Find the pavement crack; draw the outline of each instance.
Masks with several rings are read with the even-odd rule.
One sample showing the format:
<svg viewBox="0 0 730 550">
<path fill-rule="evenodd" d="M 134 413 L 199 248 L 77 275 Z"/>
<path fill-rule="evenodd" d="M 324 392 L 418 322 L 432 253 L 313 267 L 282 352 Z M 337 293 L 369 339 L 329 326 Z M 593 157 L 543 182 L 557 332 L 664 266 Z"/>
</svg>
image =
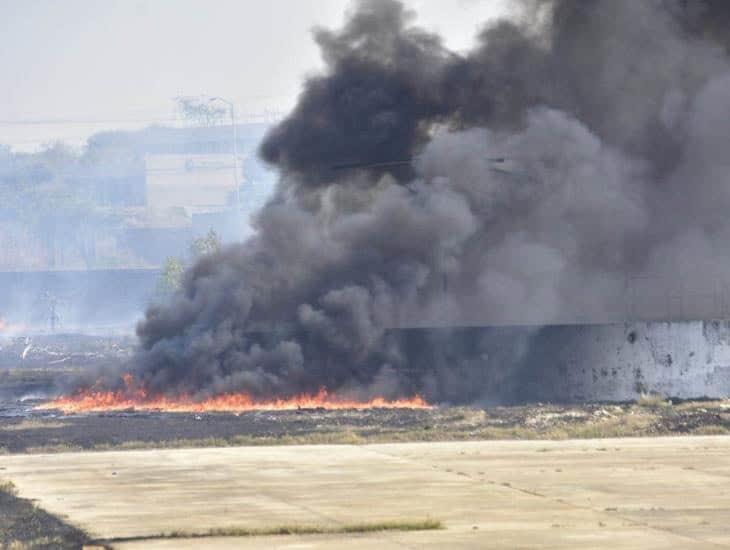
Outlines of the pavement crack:
<svg viewBox="0 0 730 550">
<path fill-rule="evenodd" d="M 671 534 L 673 536 L 710 546 L 720 548 L 728 548 L 730 545 L 721 544 L 676 532 L 669 528 L 653 525 L 643 522 L 639 522 L 628 517 L 615 513 L 610 513 L 606 510 L 583 505 L 568 501 L 563 498 L 552 497 L 533 490 L 516 486 L 511 482 L 499 483 L 486 481 L 464 472 L 456 471 L 451 468 L 446 468 L 440 465 L 398 455 L 394 455 L 366 445 L 364 447 L 371 453 L 409 463 L 417 464 L 424 467 L 430 467 L 446 474 L 453 474 L 459 477 L 465 477 L 478 483 L 485 483 L 495 486 L 499 486 L 526 495 L 546 499 L 560 505 L 574 509 L 588 511 L 607 517 L 620 519 L 633 526 Z"/>
</svg>

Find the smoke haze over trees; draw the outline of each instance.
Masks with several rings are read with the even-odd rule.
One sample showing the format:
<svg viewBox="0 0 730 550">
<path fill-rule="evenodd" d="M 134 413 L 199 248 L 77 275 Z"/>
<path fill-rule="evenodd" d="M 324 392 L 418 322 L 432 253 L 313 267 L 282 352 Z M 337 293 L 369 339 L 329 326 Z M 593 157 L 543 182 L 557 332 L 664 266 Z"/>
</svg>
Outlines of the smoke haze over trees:
<svg viewBox="0 0 730 550">
<path fill-rule="evenodd" d="M 260 155 L 281 172 L 276 197 L 258 214 L 258 234 L 247 242 L 204 257 L 184 275 L 181 291 L 166 305 L 151 307 L 138 328 L 141 348 L 136 359 L 139 377 L 154 391 L 206 394 L 243 390 L 259 396 L 284 395 L 326 387 L 341 392 L 401 394 L 417 390 L 434 399 L 463 399 L 466 355 L 429 365 L 418 378 L 404 375 L 412 366 L 391 327 L 567 322 L 622 319 L 629 282 L 647 280 L 655 293 L 630 312 L 636 318 L 652 318 L 676 288 L 713 288 L 730 283 L 728 158 L 730 94 L 728 3 L 719 1 L 651 0 L 524 0 L 510 17 L 484 28 L 473 50 L 462 55 L 446 50 L 439 37 L 416 27 L 413 14 L 396 1 L 358 2 L 342 28 L 314 32 L 328 69 L 306 81 L 297 107 L 265 138 Z"/>
</svg>

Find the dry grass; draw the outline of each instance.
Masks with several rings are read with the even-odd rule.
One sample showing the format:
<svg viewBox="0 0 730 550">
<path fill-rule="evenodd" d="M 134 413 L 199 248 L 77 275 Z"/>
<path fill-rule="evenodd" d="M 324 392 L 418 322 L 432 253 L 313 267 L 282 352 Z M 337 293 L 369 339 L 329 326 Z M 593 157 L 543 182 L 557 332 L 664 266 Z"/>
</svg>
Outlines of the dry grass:
<svg viewBox="0 0 730 550">
<path fill-rule="evenodd" d="M 322 535 L 355 534 L 389 531 L 415 531 L 444 529 L 441 521 L 430 519 L 420 519 L 418 520 L 400 520 L 365 523 L 356 523 L 332 526 L 297 524 L 291 524 L 261 528 L 231 527 L 215 528 L 200 532 L 190 531 L 174 531 L 150 535 L 123 537 L 96 540 L 91 542 L 98 544 L 108 544 L 165 539 L 185 539 L 215 537 L 251 537 L 297 535 Z"/>
<path fill-rule="evenodd" d="M 357 433 L 350 431 L 333 431 L 331 432 L 317 432 L 303 435 L 267 436 L 238 435 L 227 438 L 182 439 L 154 441 L 143 441 L 135 440 L 118 443 L 102 443 L 89 448 L 76 445 L 64 444 L 46 445 L 28 448 L 25 452 L 35 454 L 75 452 L 94 450 L 94 451 L 197 448 L 214 447 L 245 446 L 307 445 L 327 444 L 338 445 L 356 445 L 370 442 Z"/>
<path fill-rule="evenodd" d="M 32 447 L 22 450 L 31 453 L 51 453 L 85 451 L 196 448 L 203 447 L 305 445 L 353 445 L 393 443 L 484 440 L 554 440 L 657 436 L 675 433 L 688 434 L 686 427 L 678 432 L 676 428 L 704 423 L 710 425 L 693 428 L 689 433 L 709 435 L 730 433 L 730 424 L 707 415 L 708 411 L 723 416 L 727 409 L 721 407 L 725 402 L 708 402 L 673 404 L 656 395 L 643 395 L 634 405 L 609 406 L 576 411 L 548 405 L 544 408 L 518 409 L 513 417 L 505 416 L 490 415 L 489 411 L 464 407 L 438 410 L 418 424 L 405 426 L 337 424 L 320 426 L 307 433 L 276 435 L 241 434 L 223 437 L 185 438 L 166 440 L 134 440 L 117 443 L 93 443 L 83 446 L 73 444 L 57 443 Z"/>
<path fill-rule="evenodd" d="M 16 496 L 18 493 L 17 489 L 15 485 L 12 481 L 8 480 L 0 480 L 0 493 L 4 493 L 9 495 Z"/>
<path fill-rule="evenodd" d="M 692 411 L 714 409 L 722 411 L 726 411 L 730 410 L 730 399 L 726 399 L 724 400 L 709 400 L 687 401 L 681 402 L 674 405 L 674 409 L 685 411 Z"/>
<path fill-rule="evenodd" d="M 365 444 L 481 440 L 554 440 L 629 437 L 653 435 L 652 426 L 656 419 L 654 415 L 639 408 L 635 413 L 612 418 L 576 423 L 561 423 L 539 427 L 522 425 L 505 427 L 481 423 L 473 417 L 464 419 L 464 423 L 451 423 L 428 425 L 416 428 L 400 429 L 380 429 L 343 427 L 336 431 L 321 431 L 297 435 L 270 436 L 238 435 L 226 438 L 181 439 L 154 441 L 131 441 L 97 444 L 90 448 L 64 444 L 49 445 L 27 448 L 27 453 L 55 453 L 85 451 L 164 449 L 245 446 L 316 445 L 324 444 L 335 445 L 361 445 Z"/>
<path fill-rule="evenodd" d="M 43 454 L 47 453 L 52 454 L 70 452 L 77 452 L 89 450 L 94 450 L 92 449 L 87 449 L 81 446 L 77 445 L 62 443 L 64 444 L 51 444 L 32 447 L 27 448 L 24 452 L 31 454 Z"/>
<path fill-rule="evenodd" d="M 724 426 L 718 425 L 708 425 L 704 426 L 700 426 L 691 431 L 695 435 L 726 435 L 730 434 L 730 430 Z"/>
<path fill-rule="evenodd" d="M 34 549 L 78 548 L 89 538 L 85 532 L 67 524 L 60 519 L 51 515 L 30 500 L 19 497 L 17 489 L 11 481 L 0 480 L 0 548 L 5 548 L 17 550 Z"/>
<path fill-rule="evenodd" d="M 0 430 L 7 431 L 16 431 L 32 429 L 55 429 L 65 427 L 64 423 L 60 422 L 47 421 L 42 419 L 32 418 L 27 418 L 18 423 L 10 424 L 0 427 Z"/>
<path fill-rule="evenodd" d="M 31 550 L 43 548 L 69 548 L 68 544 L 60 537 L 46 536 L 42 536 L 26 541 L 15 540 L 9 543 L 7 547 L 10 550 Z"/>
<path fill-rule="evenodd" d="M 659 394 L 648 394 L 642 393 L 637 401 L 637 405 L 642 407 L 649 408 L 668 407 L 672 405 L 671 402 L 665 399 Z"/>
</svg>

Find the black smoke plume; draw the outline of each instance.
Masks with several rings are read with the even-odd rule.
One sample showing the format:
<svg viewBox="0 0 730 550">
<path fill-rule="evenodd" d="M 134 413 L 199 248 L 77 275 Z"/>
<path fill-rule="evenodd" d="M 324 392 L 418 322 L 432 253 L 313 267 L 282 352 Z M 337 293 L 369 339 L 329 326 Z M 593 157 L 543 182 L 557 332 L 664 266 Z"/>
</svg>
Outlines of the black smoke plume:
<svg viewBox="0 0 730 550">
<path fill-rule="evenodd" d="M 258 234 L 251 240 L 200 260 L 185 276 L 183 288 L 169 304 L 151 306 L 138 328 L 137 374 L 153 391 L 205 395 L 242 390 L 258 396 L 283 396 L 324 387 L 341 393 L 394 395 L 420 391 L 433 400 L 469 400 L 485 390 L 470 378 L 474 361 L 496 366 L 491 383 L 498 384 L 528 350 L 529 343 L 486 358 L 491 342 L 473 342 L 462 347 L 445 341 L 430 342 L 425 354 L 406 327 L 531 324 L 649 318 L 664 315 L 665 297 L 676 288 L 715 288 L 730 275 L 730 165 L 728 161 L 730 94 L 728 3 L 721 0 L 524 0 L 503 19 L 483 28 L 472 51 L 464 54 L 447 51 L 439 37 L 416 27 L 413 14 L 395 0 L 359 1 L 342 29 L 315 31 L 327 70 L 305 82 L 297 107 L 265 139 L 260 154 L 282 174 L 275 197 L 258 215 Z M 645 283 L 639 299 L 630 290 Z"/>
</svg>

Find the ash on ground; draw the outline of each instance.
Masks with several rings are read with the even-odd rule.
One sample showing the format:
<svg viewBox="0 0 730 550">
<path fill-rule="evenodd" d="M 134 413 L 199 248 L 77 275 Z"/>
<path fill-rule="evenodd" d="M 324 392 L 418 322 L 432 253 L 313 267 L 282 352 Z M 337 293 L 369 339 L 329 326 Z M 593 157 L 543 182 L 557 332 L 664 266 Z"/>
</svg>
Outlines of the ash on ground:
<svg viewBox="0 0 730 550">
<path fill-rule="evenodd" d="M 24 415 L 31 404 L 47 398 L 70 386 L 75 379 L 81 375 L 98 369 L 118 367 L 128 361 L 132 354 L 136 340 L 131 336 L 99 336 L 75 334 L 35 334 L 15 336 L 0 336 L 0 416 Z"/>
<path fill-rule="evenodd" d="M 730 401 L 697 401 L 674 403 L 651 398 L 638 403 L 565 405 L 545 404 L 489 408 L 441 406 L 430 410 L 380 409 L 330 411 L 318 409 L 304 409 L 296 411 L 259 411 L 239 414 L 123 412 L 64 416 L 48 411 L 41 414 L 28 408 L 22 416 L 16 412 L 3 416 L 8 409 L 0 409 L 0 450 L 11 453 L 64 451 L 77 449 L 150 448 L 205 446 L 297 444 L 353 444 L 381 442 L 503 439 L 552 439 L 705 434 L 730 434 Z"/>
<path fill-rule="evenodd" d="M 431 410 L 395 409 L 263 411 L 236 414 L 210 413 L 115 412 L 65 415 L 53 410 L 37 411 L 35 407 L 51 398 L 59 386 L 88 370 L 123 364 L 132 354 L 134 338 L 82 336 L 47 336 L 0 338 L 0 452 L 24 452 L 85 449 L 283 444 L 503 439 L 555 439 L 687 434 L 730 434 L 730 401 L 667 401 L 651 395 L 631 403 L 535 404 L 512 406 L 450 406 L 444 403 Z"/>
</svg>

